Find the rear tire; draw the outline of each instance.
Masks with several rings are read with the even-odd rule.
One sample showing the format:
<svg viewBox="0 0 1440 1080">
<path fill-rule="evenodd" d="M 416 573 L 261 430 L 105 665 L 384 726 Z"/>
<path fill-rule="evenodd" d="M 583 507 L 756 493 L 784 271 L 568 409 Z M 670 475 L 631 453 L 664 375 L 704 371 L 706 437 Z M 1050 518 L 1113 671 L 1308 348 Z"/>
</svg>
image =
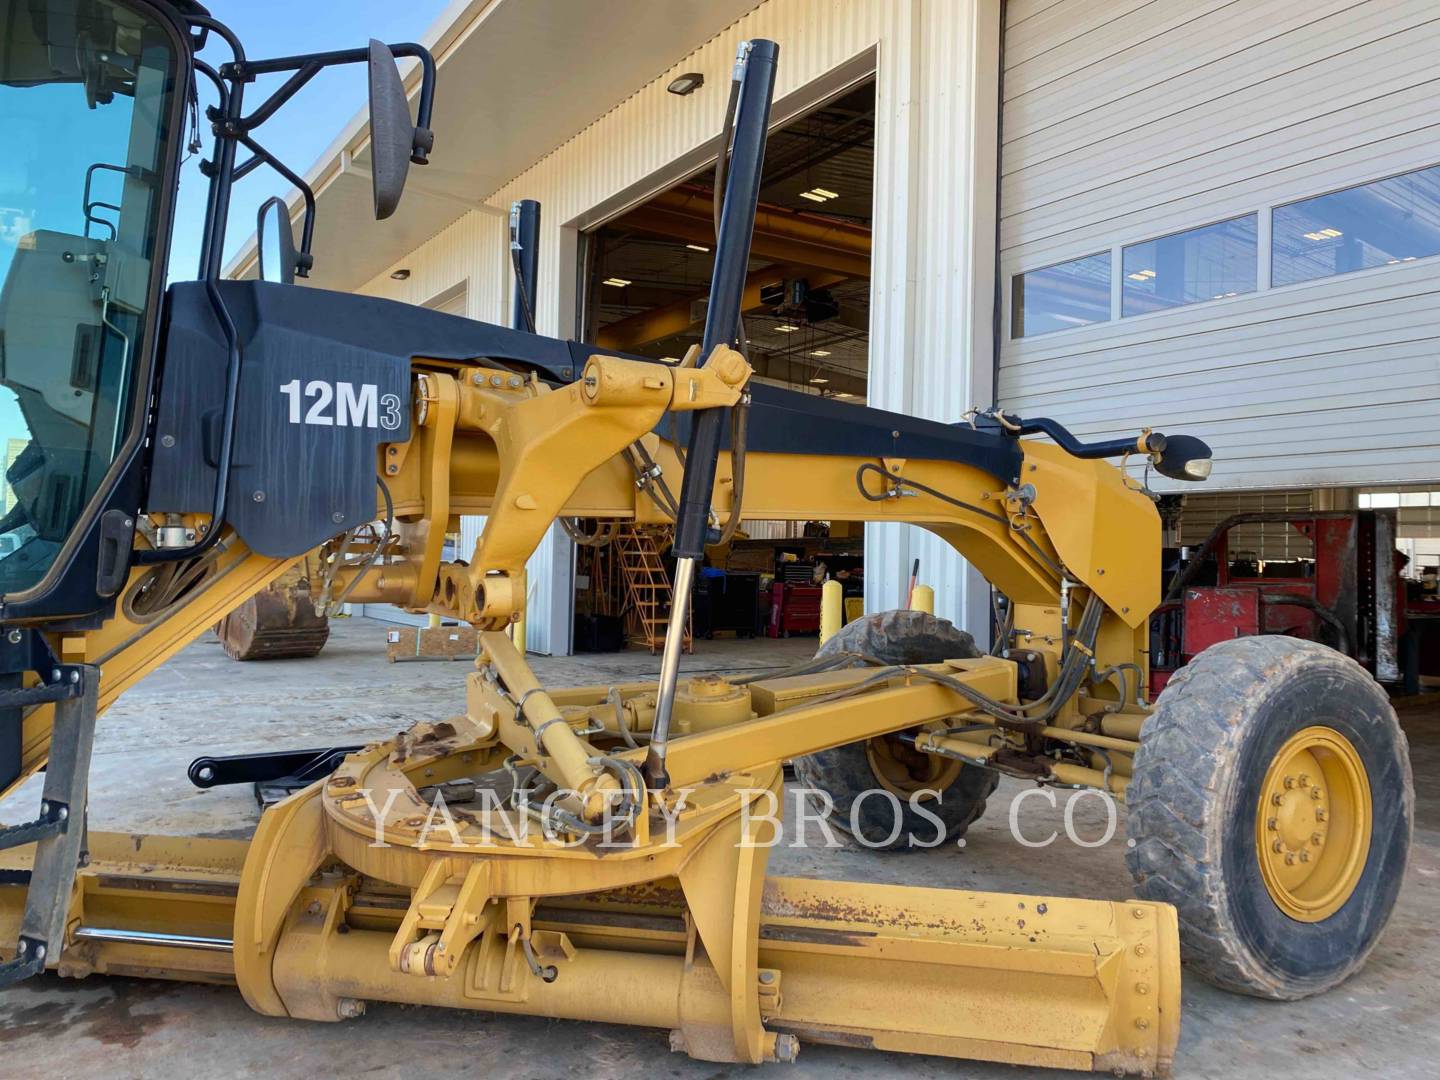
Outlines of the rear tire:
<svg viewBox="0 0 1440 1080">
<path fill-rule="evenodd" d="M 1126 857 L 1139 897 L 1171 903 L 1178 909 L 1183 959 L 1203 978 L 1227 990 L 1280 1001 L 1302 998 L 1333 988 L 1362 966 L 1389 920 L 1405 869 L 1414 815 L 1414 794 L 1406 739 L 1385 693 L 1359 664 L 1324 645 L 1288 637 L 1270 636 L 1228 640 L 1206 650 L 1171 679 L 1143 728 L 1127 798 L 1130 847 Z"/>
<path fill-rule="evenodd" d="M 800 784 L 826 792 L 835 803 L 831 822 L 876 850 L 898 850 L 914 847 L 933 847 L 940 839 L 957 840 L 981 814 L 1000 777 L 994 771 L 918 753 L 891 735 L 799 757 L 793 763 Z M 842 652 L 860 653 L 888 664 L 922 664 L 980 656 L 972 636 L 947 621 L 919 611 L 898 610 L 864 616 L 849 623 L 818 648 L 817 658 Z M 909 799 L 916 791 L 936 791 L 935 796 L 922 796 L 916 801 L 942 825 L 914 810 Z M 878 789 L 889 791 L 899 803 L 881 795 L 860 796 Z"/>
</svg>

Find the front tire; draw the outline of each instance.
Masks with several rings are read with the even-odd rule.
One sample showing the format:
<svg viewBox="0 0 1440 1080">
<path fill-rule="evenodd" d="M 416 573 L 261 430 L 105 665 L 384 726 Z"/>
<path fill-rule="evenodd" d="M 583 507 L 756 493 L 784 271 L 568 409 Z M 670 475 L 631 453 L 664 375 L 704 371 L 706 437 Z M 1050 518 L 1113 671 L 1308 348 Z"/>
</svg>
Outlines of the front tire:
<svg viewBox="0 0 1440 1080">
<path fill-rule="evenodd" d="M 1330 990 L 1362 966 L 1389 920 L 1406 866 L 1414 813 L 1414 794 L 1406 740 L 1386 695 L 1363 668 L 1346 656 L 1317 643 L 1277 635 L 1225 641 L 1206 650 L 1172 678 L 1144 726 L 1127 796 L 1130 848 L 1126 857 L 1139 897 L 1171 903 L 1178 909 L 1183 957 L 1196 972 L 1222 988 L 1263 998 L 1291 1000 Z"/>
<path fill-rule="evenodd" d="M 892 734 L 799 757 L 793 762 L 797 778 L 804 786 L 826 792 L 834 802 L 830 821 L 876 851 L 935 846 L 939 840 L 956 841 L 981 814 L 1000 777 L 994 771 L 917 752 Z M 924 664 L 980 656 L 972 636 L 947 621 L 919 611 L 898 610 L 867 615 L 848 623 L 817 650 L 817 657 L 852 651 L 889 664 Z M 917 803 L 941 822 L 940 826 L 913 807 L 910 798 L 918 793 Z M 879 789 L 893 797 L 865 793 Z"/>
</svg>

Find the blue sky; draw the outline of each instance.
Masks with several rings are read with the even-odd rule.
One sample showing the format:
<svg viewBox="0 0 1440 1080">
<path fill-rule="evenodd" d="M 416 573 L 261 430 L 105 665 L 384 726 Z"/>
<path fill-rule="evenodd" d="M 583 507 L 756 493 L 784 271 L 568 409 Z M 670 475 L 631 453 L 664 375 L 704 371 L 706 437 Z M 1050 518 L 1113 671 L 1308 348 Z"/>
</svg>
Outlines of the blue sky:
<svg viewBox="0 0 1440 1080">
<path fill-rule="evenodd" d="M 211 0 L 211 13 L 235 32 L 251 58 L 259 58 L 364 46 L 372 36 L 391 43 L 419 40 L 447 5 L 446 0 L 289 0 Z M 257 140 L 302 177 L 368 98 L 363 64 L 324 71 L 254 134 Z M 207 182 L 192 159 L 183 167 L 169 270 L 171 280 L 192 279 L 196 274 Z M 262 166 L 234 188 L 224 253 L 228 260 L 254 230 L 256 209 L 268 196 L 285 194 L 290 186 L 271 169 Z M 285 79 L 280 75 L 262 78 L 245 89 L 248 112 Z M 215 66 L 229 58 L 223 44 L 213 39 L 202 56 Z M 201 80 L 202 105 L 214 102 L 205 81 Z"/>
</svg>

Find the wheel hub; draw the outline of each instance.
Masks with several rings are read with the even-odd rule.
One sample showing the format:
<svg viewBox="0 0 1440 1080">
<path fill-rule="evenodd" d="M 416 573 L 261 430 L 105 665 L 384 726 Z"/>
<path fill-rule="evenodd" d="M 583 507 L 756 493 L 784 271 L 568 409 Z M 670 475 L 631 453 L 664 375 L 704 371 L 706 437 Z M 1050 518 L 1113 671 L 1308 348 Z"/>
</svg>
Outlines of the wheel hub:
<svg viewBox="0 0 1440 1080">
<path fill-rule="evenodd" d="M 1348 900 L 1363 872 L 1371 831 L 1370 789 L 1364 766 L 1352 744 L 1335 729 L 1316 726 L 1297 732 L 1276 753 L 1263 780 L 1257 813 L 1256 848 L 1262 876 L 1273 901 L 1286 915 L 1299 921 L 1316 922 L 1333 915 Z"/>
</svg>

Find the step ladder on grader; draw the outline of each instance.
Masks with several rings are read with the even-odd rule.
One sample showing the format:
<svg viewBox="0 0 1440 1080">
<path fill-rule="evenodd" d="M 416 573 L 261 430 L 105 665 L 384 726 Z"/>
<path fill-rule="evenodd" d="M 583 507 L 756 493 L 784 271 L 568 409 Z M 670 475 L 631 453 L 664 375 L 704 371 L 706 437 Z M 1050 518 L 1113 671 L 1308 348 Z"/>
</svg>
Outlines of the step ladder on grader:
<svg viewBox="0 0 1440 1080">
<path fill-rule="evenodd" d="M 38 130 L 69 130 L 67 111 L 122 128 L 119 201 L 32 207 L 0 293 L 5 386 L 17 393 L 31 442 L 7 474 L 19 502 L 0 524 L 16 541 L 0 559 L 0 787 L 47 769 L 38 816 L 0 834 L 0 985 L 47 970 L 231 983 L 262 1014 L 337 1023 L 383 1001 L 639 1025 L 668 1031 L 672 1048 L 714 1062 L 790 1061 L 809 1043 L 1149 1075 L 1170 1069 L 1180 1024 L 1180 955 L 1220 986 L 1275 999 L 1334 987 L 1363 962 L 1387 921 L 1405 862 L 1414 798 L 1394 712 L 1360 667 L 1315 643 L 1255 637 L 1208 649 L 1147 702 L 1148 617 L 1159 602 L 1160 525 L 1151 494 L 1106 459 L 1133 455 L 1170 480 L 1203 480 L 1210 452 L 1198 439 L 1154 433 L 1084 444 L 1052 420 L 989 411 L 952 425 L 832 401 L 756 381 L 736 344 L 778 49 L 762 39 L 740 45 L 720 159 L 727 164 L 704 341 L 678 366 L 533 334 L 538 206 L 523 204 L 511 220 L 518 281 L 515 329 L 293 283 L 311 267 L 314 205 L 306 185 L 256 141 L 265 121 L 320 69 L 365 63 L 370 75 L 370 165 L 377 218 L 393 212 L 409 166 L 429 161 L 435 63 L 412 44 L 259 61 L 198 5 L 150 0 L 46 0 L 7 11 L 0 94 Z M 335 756 L 336 768 L 263 813 L 249 842 L 86 833 L 85 790 L 95 721 L 118 695 L 318 547 L 330 594 L 471 622 L 481 635 L 462 714 Z M 929 616 L 878 612 L 850 624 L 804 667 L 761 679 L 678 676 L 692 587 L 709 531 L 742 518 L 911 522 L 950 542 L 1006 599 L 992 651 Z M 1115 902 L 766 876 L 786 762 L 877 849 L 956 837 L 981 811 L 1000 774 L 1098 791 L 1126 805 L 1137 899 Z M 674 592 L 655 681 L 544 689 L 505 631 L 522 613 L 526 562 L 556 522 L 674 529 Z M 169 203 L 178 175 L 187 93 L 196 74 L 218 90 L 199 281 L 164 286 Z M 307 206 L 298 245 L 280 199 L 261 208 L 258 280 L 222 280 L 221 256 L 233 179 L 265 164 L 299 185 Z M 28 190 L 71 190 L 93 163 L 91 149 L 58 147 L 19 159 Z M 443 559 L 447 524 L 472 513 L 488 521 L 465 560 Z M 412 115 L 395 56 L 419 60 L 417 115 Z M 58 416 L 90 441 L 83 461 L 55 440 Z M 434 793 L 468 779 L 477 796 L 448 807 Z M 94 343 L 95 378 L 73 362 L 76 341 Z M 285 81 L 255 108 L 245 98 L 272 74 Z M 185 590 L 156 589 L 179 570 Z"/>
</svg>

